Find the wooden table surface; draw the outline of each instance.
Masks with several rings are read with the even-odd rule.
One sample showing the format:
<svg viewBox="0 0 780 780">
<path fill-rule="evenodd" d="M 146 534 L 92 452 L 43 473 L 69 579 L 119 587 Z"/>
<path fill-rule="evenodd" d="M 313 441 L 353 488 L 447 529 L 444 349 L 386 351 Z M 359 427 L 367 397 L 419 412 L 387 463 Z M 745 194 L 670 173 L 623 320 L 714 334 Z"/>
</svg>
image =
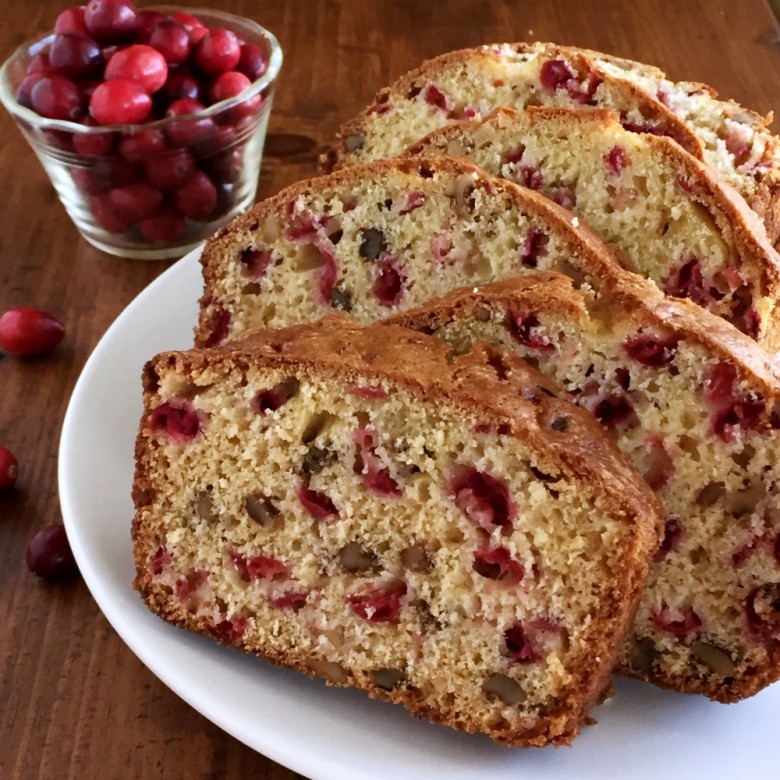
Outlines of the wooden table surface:
<svg viewBox="0 0 780 780">
<path fill-rule="evenodd" d="M 7 114 L 0 115 L 0 174 L 2 182 L 0 230 L 0 312 L 15 305 L 32 305 L 51 311 L 66 324 L 67 337 L 54 353 L 43 359 L 21 360 L 0 356 L 0 443 L 16 453 L 22 469 L 17 489 L 0 497 L 0 778 L 19 780 L 121 780 L 128 778 L 179 780 L 288 780 L 297 776 L 232 739 L 174 695 L 141 664 L 109 626 L 81 580 L 50 586 L 28 572 L 23 558 L 27 540 L 43 525 L 61 521 L 57 489 L 57 442 L 72 388 L 85 362 L 105 330 L 130 301 L 170 264 L 131 262 L 101 254 L 80 239 L 33 154 Z M 260 186 L 262 197 L 314 172 L 318 153 L 326 148 L 338 124 L 368 103 L 375 91 L 424 59 L 448 50 L 490 42 L 538 39 L 585 46 L 660 65 L 672 78 L 702 81 L 761 113 L 780 108 L 780 30 L 765 0 L 587 0 L 548 2 L 454 0 L 449 2 L 342 0 L 210 0 L 208 5 L 255 18 L 278 35 L 286 57 L 272 120 Z M 49 27 L 66 2 L 1 1 L 0 56 L 5 59 L 20 42 Z"/>
</svg>

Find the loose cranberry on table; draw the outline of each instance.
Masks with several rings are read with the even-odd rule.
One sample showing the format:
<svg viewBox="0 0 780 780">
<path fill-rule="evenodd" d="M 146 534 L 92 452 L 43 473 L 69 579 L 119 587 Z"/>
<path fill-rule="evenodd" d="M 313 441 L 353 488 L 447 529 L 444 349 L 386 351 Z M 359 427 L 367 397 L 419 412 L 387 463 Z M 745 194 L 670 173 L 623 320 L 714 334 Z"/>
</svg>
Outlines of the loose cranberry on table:
<svg viewBox="0 0 780 780">
<path fill-rule="evenodd" d="M 0 318 L 0 348 L 16 356 L 30 356 L 42 354 L 51 350 L 61 341 L 65 333 L 63 325 L 50 314 L 39 309 L 28 307 L 18 307 L 6 311 Z"/>
<path fill-rule="evenodd" d="M 50 580 L 60 580 L 74 575 L 78 569 L 63 525 L 53 524 L 42 528 L 28 543 L 26 551 L 26 560 L 29 570 L 42 578 Z"/>
<path fill-rule="evenodd" d="M 15 485 L 18 475 L 18 461 L 12 452 L 4 447 L 0 446 L 0 492 L 11 489 Z"/>
</svg>

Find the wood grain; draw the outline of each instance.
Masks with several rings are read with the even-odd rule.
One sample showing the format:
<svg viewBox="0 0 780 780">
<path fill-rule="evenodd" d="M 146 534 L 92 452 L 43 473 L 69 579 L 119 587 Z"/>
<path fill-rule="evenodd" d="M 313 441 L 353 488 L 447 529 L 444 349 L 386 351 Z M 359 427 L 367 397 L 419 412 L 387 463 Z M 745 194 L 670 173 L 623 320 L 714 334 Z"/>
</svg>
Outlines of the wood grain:
<svg viewBox="0 0 780 780">
<path fill-rule="evenodd" d="M 0 357 L 0 443 L 15 451 L 22 467 L 18 490 L 0 496 L 0 600 L 3 619 L 0 642 L 0 777 L 12 780 L 110 779 L 185 780 L 288 780 L 297 776 L 230 738 L 180 700 L 146 670 L 107 624 L 81 580 L 50 587 L 26 571 L 23 554 L 28 538 L 43 525 L 60 521 L 56 482 L 58 439 L 70 392 L 90 352 L 114 318 L 168 264 L 131 262 L 105 256 L 83 242 L 61 208 L 43 171 L 7 114 L 0 115 L 0 162 L 3 216 L 0 222 L 0 311 L 15 305 L 35 305 L 53 312 L 67 325 L 67 340 L 46 359 L 22 360 Z M 688 0 L 594 0 L 529 2 L 454 0 L 448 2 L 337 0 L 213 0 L 208 4 L 255 18 L 278 35 L 286 55 L 259 189 L 264 196 L 315 172 L 317 155 L 326 148 L 337 125 L 368 103 L 375 91 L 424 59 L 447 50 L 489 42 L 537 39 L 590 47 L 659 65 L 673 77 L 710 83 L 723 94 L 765 114 L 780 105 L 780 29 L 764 0 L 711 0 L 705 4 Z M 3 0 L 0 27 L 0 55 L 7 56 L 20 42 L 47 28 L 66 3 Z"/>
</svg>

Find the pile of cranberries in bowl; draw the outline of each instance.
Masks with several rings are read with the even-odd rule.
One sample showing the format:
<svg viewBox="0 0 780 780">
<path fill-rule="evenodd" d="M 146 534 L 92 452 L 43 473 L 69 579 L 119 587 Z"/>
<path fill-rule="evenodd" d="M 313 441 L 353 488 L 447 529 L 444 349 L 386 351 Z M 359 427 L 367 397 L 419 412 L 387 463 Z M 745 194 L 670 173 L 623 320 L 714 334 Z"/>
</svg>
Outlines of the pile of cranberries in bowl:
<svg viewBox="0 0 780 780">
<path fill-rule="evenodd" d="M 91 0 L 88 5 L 68 7 L 58 16 L 52 33 L 20 48 L 0 70 L 0 98 L 13 115 L 44 166 L 70 216 L 88 241 L 106 251 L 124 256 L 153 259 L 182 255 L 254 201 L 271 101 L 282 56 L 275 36 L 250 20 L 219 12 L 166 7 L 138 10 L 130 0 Z"/>
</svg>

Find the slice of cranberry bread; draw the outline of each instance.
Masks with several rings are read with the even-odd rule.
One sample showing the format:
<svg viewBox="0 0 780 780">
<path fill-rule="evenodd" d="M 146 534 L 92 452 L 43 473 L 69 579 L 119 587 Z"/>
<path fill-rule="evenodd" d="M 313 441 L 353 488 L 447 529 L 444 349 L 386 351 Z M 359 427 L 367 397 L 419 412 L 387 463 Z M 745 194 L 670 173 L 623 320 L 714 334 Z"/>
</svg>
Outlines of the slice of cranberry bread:
<svg viewBox="0 0 780 780">
<path fill-rule="evenodd" d="M 641 593 L 663 524 L 658 500 L 588 414 L 562 399 L 552 383 L 518 358 L 481 345 L 467 355 L 453 357 L 444 342 L 406 329 L 374 325 L 364 329 L 345 316 L 332 315 L 318 323 L 258 334 L 223 348 L 164 353 L 148 363 L 144 371 L 145 407 L 136 446 L 134 543 L 138 588 L 149 607 L 167 621 L 286 666 L 404 704 L 413 714 L 517 746 L 569 743 L 604 686 Z"/>
<path fill-rule="evenodd" d="M 780 239 L 780 152 L 777 139 L 767 128 L 767 120 L 733 102 L 718 101 L 713 90 L 700 84 L 669 81 L 659 69 L 591 51 L 545 43 L 494 44 L 451 52 L 428 61 L 379 92 L 374 103 L 340 129 L 336 150 L 326 164 L 341 166 L 399 154 L 407 146 L 436 129 L 457 120 L 487 114 L 501 106 L 521 108 L 531 105 L 594 106 L 616 110 L 625 128 L 673 137 L 688 151 L 716 168 L 764 220 L 772 243 Z"/>
<path fill-rule="evenodd" d="M 457 291 L 390 320 L 442 337 L 456 351 L 467 350 L 476 339 L 484 339 L 528 358 L 569 393 L 579 405 L 592 412 L 657 493 L 666 510 L 665 535 L 621 660 L 621 671 L 680 691 L 699 692 L 723 702 L 738 701 L 780 678 L 780 375 L 763 350 L 726 323 L 686 301 L 667 299 L 645 280 L 626 272 L 604 284 L 597 296 L 577 288 L 563 275 L 544 273 Z"/>
<path fill-rule="evenodd" d="M 489 175 L 469 163 L 443 158 L 429 159 L 395 159 L 368 164 L 295 185 L 258 204 L 217 233 L 207 244 L 201 259 L 205 283 L 195 344 L 209 347 L 256 328 L 277 327 L 312 320 L 339 308 L 362 322 L 377 320 L 463 285 L 478 284 L 538 269 L 567 271 L 597 288 L 601 278 L 617 269 L 621 260 L 580 219 L 534 191 Z M 750 323 L 762 344 L 770 348 L 777 342 L 778 322 L 762 277 L 758 291 L 742 284 L 732 299 L 734 322 Z M 701 243 L 715 243 L 712 230 L 699 216 L 701 211 L 690 207 L 684 225 L 676 230 Z"/>
<path fill-rule="evenodd" d="M 630 269 L 653 280 L 669 295 L 688 298 L 723 317 L 773 351 L 780 348 L 780 330 L 772 325 L 774 306 L 780 298 L 780 259 L 768 240 L 762 224 L 740 196 L 707 167 L 668 138 L 625 131 L 614 112 L 599 109 L 531 108 L 522 112 L 501 108 L 485 119 L 475 118 L 446 126 L 409 148 L 408 154 L 425 156 L 442 155 L 469 159 L 483 169 L 539 191 L 578 214 L 605 239 L 622 249 Z M 762 329 L 761 319 L 769 323 Z"/>
</svg>

